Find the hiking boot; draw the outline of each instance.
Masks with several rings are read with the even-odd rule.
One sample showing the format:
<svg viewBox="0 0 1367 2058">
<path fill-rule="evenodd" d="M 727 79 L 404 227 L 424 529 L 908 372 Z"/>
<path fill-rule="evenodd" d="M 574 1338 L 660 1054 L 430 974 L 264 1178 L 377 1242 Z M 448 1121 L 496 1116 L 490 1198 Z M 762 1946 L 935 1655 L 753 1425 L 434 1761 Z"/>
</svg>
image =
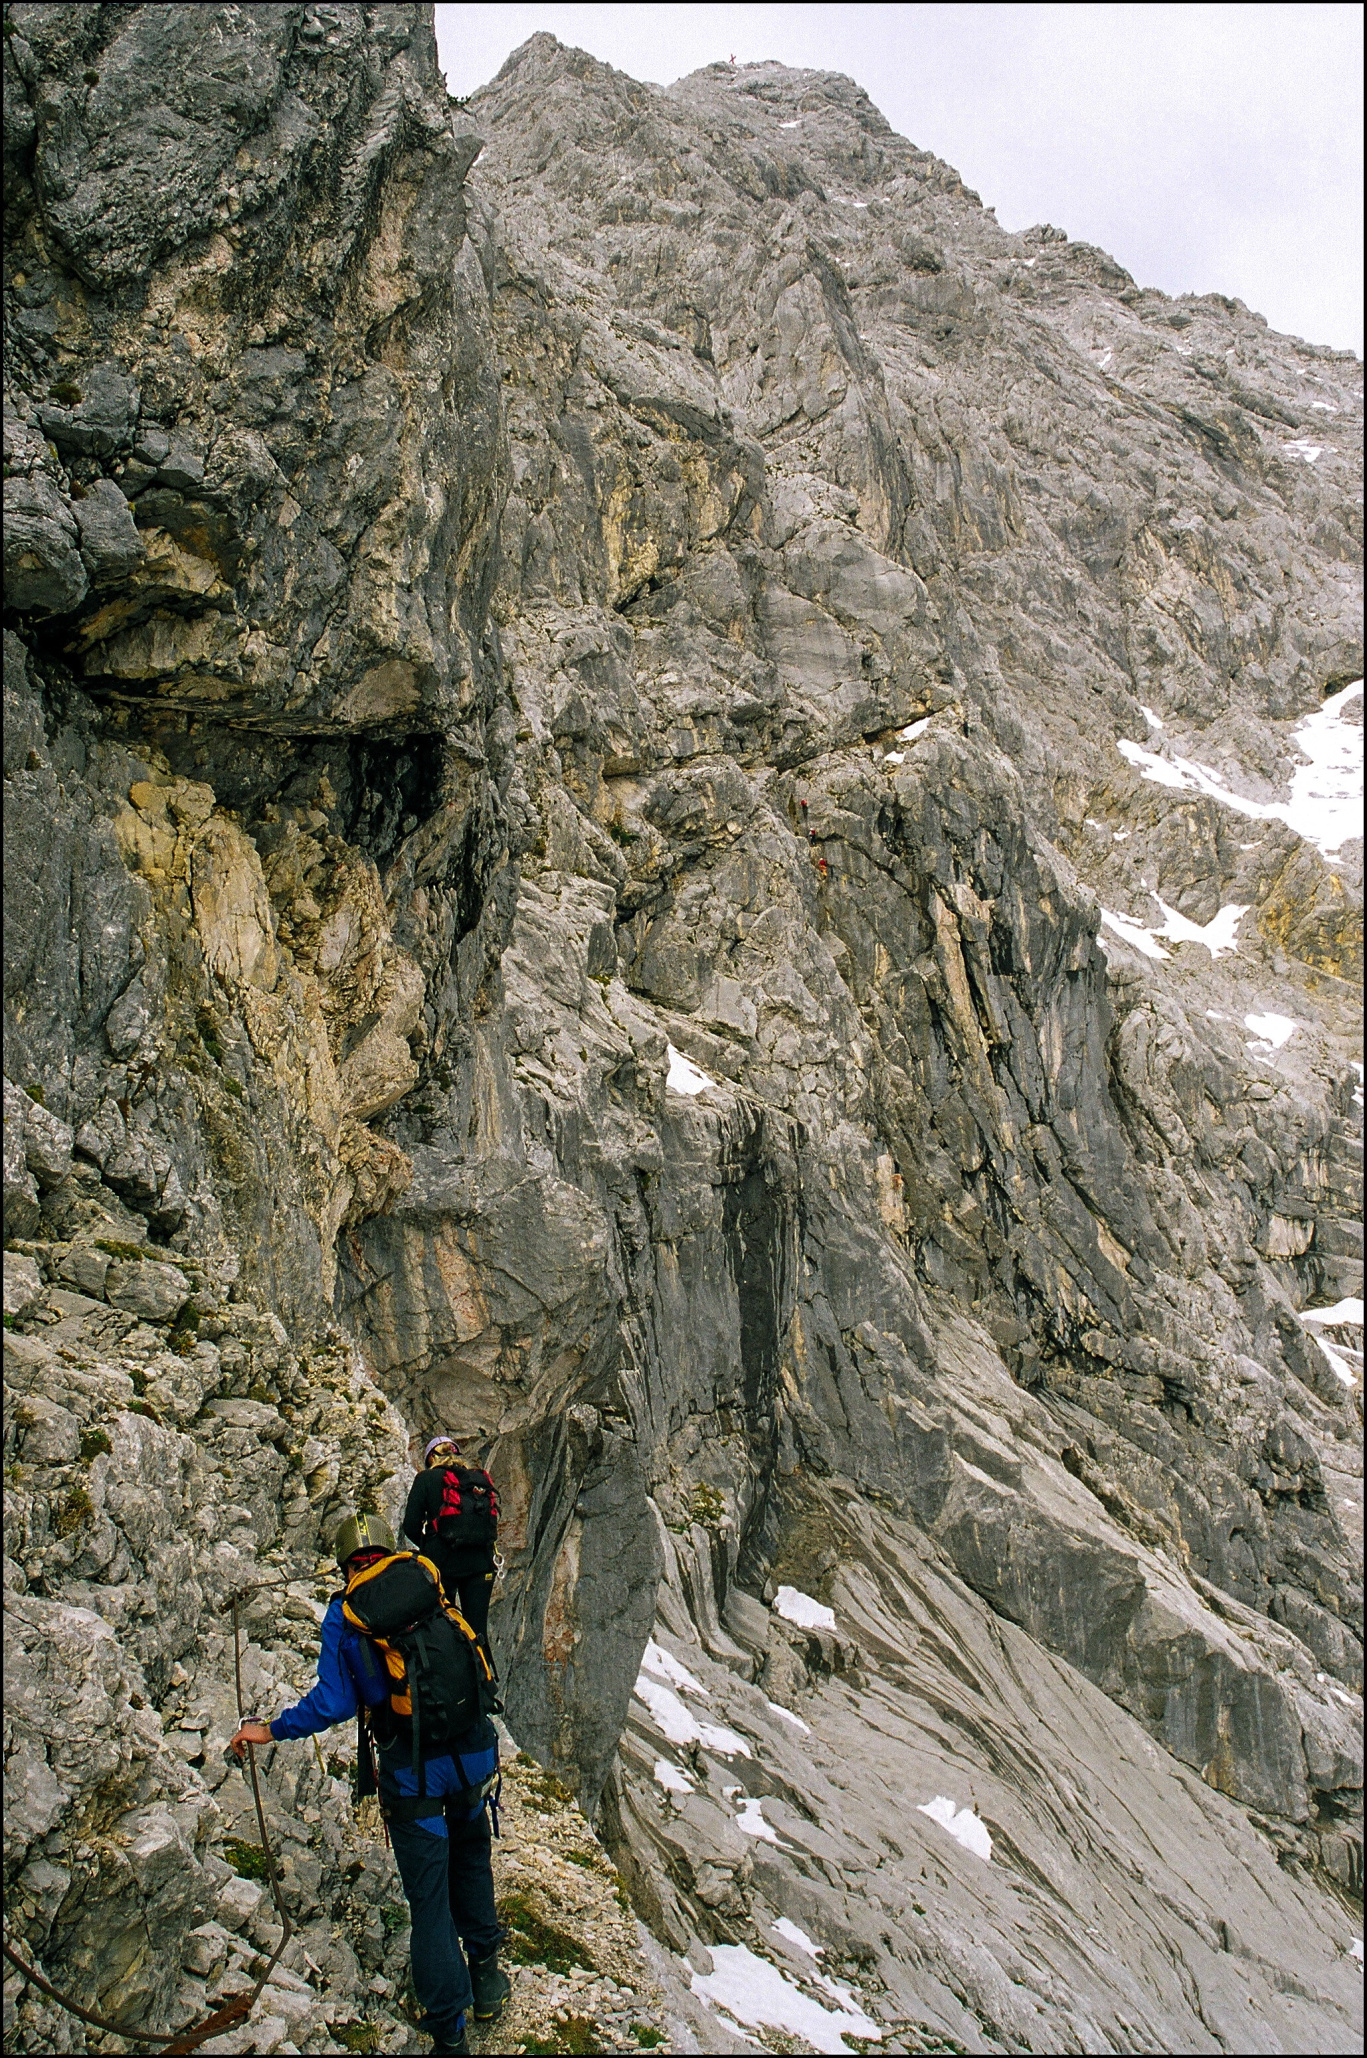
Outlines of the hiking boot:
<svg viewBox="0 0 1367 2058">
<path fill-rule="evenodd" d="M 473 2012 L 478 2021 L 490 2021 L 499 2015 L 511 1994 L 511 1981 L 498 1965 L 498 1957 L 497 1950 L 481 1960 L 471 1957 L 467 1960 L 473 1993 Z"/>
<path fill-rule="evenodd" d="M 460 2032 L 457 2038 L 453 2041 L 448 2037 L 444 2040 L 441 2034 L 437 2034 L 431 2050 L 430 2058 L 465 2058 L 469 2051 L 465 2020 L 462 2016 Z"/>
</svg>

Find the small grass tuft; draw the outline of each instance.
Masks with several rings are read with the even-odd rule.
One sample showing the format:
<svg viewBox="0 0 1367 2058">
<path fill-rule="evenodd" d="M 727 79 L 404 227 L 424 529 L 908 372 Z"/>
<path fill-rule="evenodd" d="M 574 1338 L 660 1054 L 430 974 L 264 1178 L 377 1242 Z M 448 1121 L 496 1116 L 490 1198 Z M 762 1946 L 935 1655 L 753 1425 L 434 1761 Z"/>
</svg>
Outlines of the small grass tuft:
<svg viewBox="0 0 1367 2058">
<path fill-rule="evenodd" d="M 192 1299 L 182 1310 L 168 1339 L 168 1347 L 179 1355 L 187 1356 L 192 1354 L 198 1342 L 197 1332 L 202 1316 L 201 1311 Z"/>
<path fill-rule="evenodd" d="M 599 2053 L 605 2049 L 593 2024 L 587 2017 L 572 2015 L 555 2025 L 556 2034 L 550 2039 L 524 2037 L 521 2047 L 523 2052 L 541 2054 L 588 2054 Z"/>
<path fill-rule="evenodd" d="M 99 1427 L 83 1431 L 80 1438 L 80 1457 L 82 1462 L 89 1463 L 99 1454 L 108 1454 L 111 1449 L 110 1439 L 103 1429 Z"/>
<path fill-rule="evenodd" d="M 372 2054 L 381 2051 L 381 2032 L 378 2025 L 360 2021 L 355 2021 L 347 2024 L 331 2026 L 331 2035 L 334 2041 L 341 2044 L 347 2051 L 359 2054 Z"/>
<path fill-rule="evenodd" d="M 239 1839 L 226 1839 L 221 1847 L 223 1857 L 239 1876 L 263 1883 L 269 1878 L 264 1850 L 260 1847 Z"/>
<path fill-rule="evenodd" d="M 513 1894 L 500 1903 L 498 1914 L 509 1932 L 507 1954 L 515 1963 L 542 1965 L 551 1971 L 566 1974 L 577 1967 L 595 1974 L 599 1969 L 578 1940 L 547 1922 L 538 1914 L 525 1894 Z"/>
<path fill-rule="evenodd" d="M 65 1537 L 81 1527 L 88 1525 L 94 1515 L 94 1505 L 86 1488 L 79 1484 L 74 1486 L 59 1504 L 54 1514 L 52 1525 L 55 1532 L 59 1537 Z"/>
<path fill-rule="evenodd" d="M 629 2026 L 639 2045 L 645 2049 L 653 2049 L 665 2042 L 665 2032 L 651 2025 L 640 2022 L 632 2022 Z"/>
<path fill-rule="evenodd" d="M 523 1782 L 528 1800 L 535 1806 L 551 1810 L 561 1809 L 572 1804 L 576 1798 L 572 1790 L 555 1775 L 544 1768 L 525 1751 L 519 1751 L 514 1763 L 529 1775 Z"/>
<path fill-rule="evenodd" d="M 718 1526 L 726 1514 L 725 1498 L 717 1488 L 705 1482 L 694 1486 L 687 1504 L 687 1511 L 692 1520 L 705 1527 Z"/>
</svg>

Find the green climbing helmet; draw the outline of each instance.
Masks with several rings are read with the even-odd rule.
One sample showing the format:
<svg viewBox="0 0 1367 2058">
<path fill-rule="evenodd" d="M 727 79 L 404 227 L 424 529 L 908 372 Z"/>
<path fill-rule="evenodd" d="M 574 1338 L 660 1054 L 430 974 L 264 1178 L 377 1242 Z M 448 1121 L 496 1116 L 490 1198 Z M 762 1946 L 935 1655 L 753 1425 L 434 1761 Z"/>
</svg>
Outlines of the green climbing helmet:
<svg viewBox="0 0 1367 2058">
<path fill-rule="evenodd" d="M 396 1547 L 394 1535 L 388 1524 L 380 1517 L 372 1513 L 358 1512 L 346 1517 L 339 1526 L 334 1539 L 334 1556 L 341 1567 L 360 1551 L 371 1549 L 393 1552 Z"/>
</svg>

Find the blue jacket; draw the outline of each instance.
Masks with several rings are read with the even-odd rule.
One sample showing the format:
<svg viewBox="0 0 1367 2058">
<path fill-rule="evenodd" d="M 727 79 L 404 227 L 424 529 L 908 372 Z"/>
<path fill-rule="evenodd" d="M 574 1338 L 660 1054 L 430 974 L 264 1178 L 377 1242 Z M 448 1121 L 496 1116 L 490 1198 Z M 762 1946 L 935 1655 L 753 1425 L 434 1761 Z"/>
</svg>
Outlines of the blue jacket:
<svg viewBox="0 0 1367 2058">
<path fill-rule="evenodd" d="M 377 1708 L 388 1699 L 389 1685 L 383 1659 L 368 1639 L 345 1620 L 342 1595 L 333 1596 L 322 1623 L 316 1684 L 303 1699 L 277 1716 L 270 1725 L 275 1740 L 301 1739 L 357 1716 L 362 1707 Z M 425 1760 L 425 1792 L 435 1800 L 479 1785 L 496 1771 L 498 1760 L 497 1735 L 485 1722 L 475 1750 Z M 381 1783 L 406 1796 L 418 1793 L 417 1780 L 401 1745 L 380 1753 Z M 446 1818 L 438 1814 L 420 1819 L 419 1826 L 434 1835 L 447 1836 Z M 481 1802 L 467 1818 L 474 1821 L 485 1804 Z"/>
</svg>

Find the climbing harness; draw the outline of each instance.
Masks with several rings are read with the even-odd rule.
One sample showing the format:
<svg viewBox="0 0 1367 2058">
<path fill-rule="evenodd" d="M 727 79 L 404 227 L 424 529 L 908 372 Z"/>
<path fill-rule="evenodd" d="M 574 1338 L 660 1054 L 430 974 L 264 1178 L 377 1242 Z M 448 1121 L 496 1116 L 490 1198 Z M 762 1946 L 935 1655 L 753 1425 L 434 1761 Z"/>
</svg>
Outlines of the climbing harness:
<svg viewBox="0 0 1367 2058">
<path fill-rule="evenodd" d="M 281 1939 L 251 1991 L 235 1997 L 200 2023 L 176 2033 L 131 2029 L 82 2006 L 60 1992 L 4 1939 L 0 1944 L 3 1954 L 30 1982 L 68 2012 L 99 2029 L 114 2033 L 132 2042 L 160 2046 L 166 2058 L 183 2058 L 208 2040 L 249 2015 L 294 1932 L 284 1902 L 274 1858 L 267 1831 L 253 1747 L 247 1743 L 247 1760 L 268 1880 L 282 1928 Z M 239 1603 L 250 1594 L 288 1584 L 282 1580 L 264 1581 L 240 1590 L 220 1607 L 219 1613 L 232 1612 L 236 1694 L 239 1722 L 246 1720 L 242 1689 Z"/>
</svg>

